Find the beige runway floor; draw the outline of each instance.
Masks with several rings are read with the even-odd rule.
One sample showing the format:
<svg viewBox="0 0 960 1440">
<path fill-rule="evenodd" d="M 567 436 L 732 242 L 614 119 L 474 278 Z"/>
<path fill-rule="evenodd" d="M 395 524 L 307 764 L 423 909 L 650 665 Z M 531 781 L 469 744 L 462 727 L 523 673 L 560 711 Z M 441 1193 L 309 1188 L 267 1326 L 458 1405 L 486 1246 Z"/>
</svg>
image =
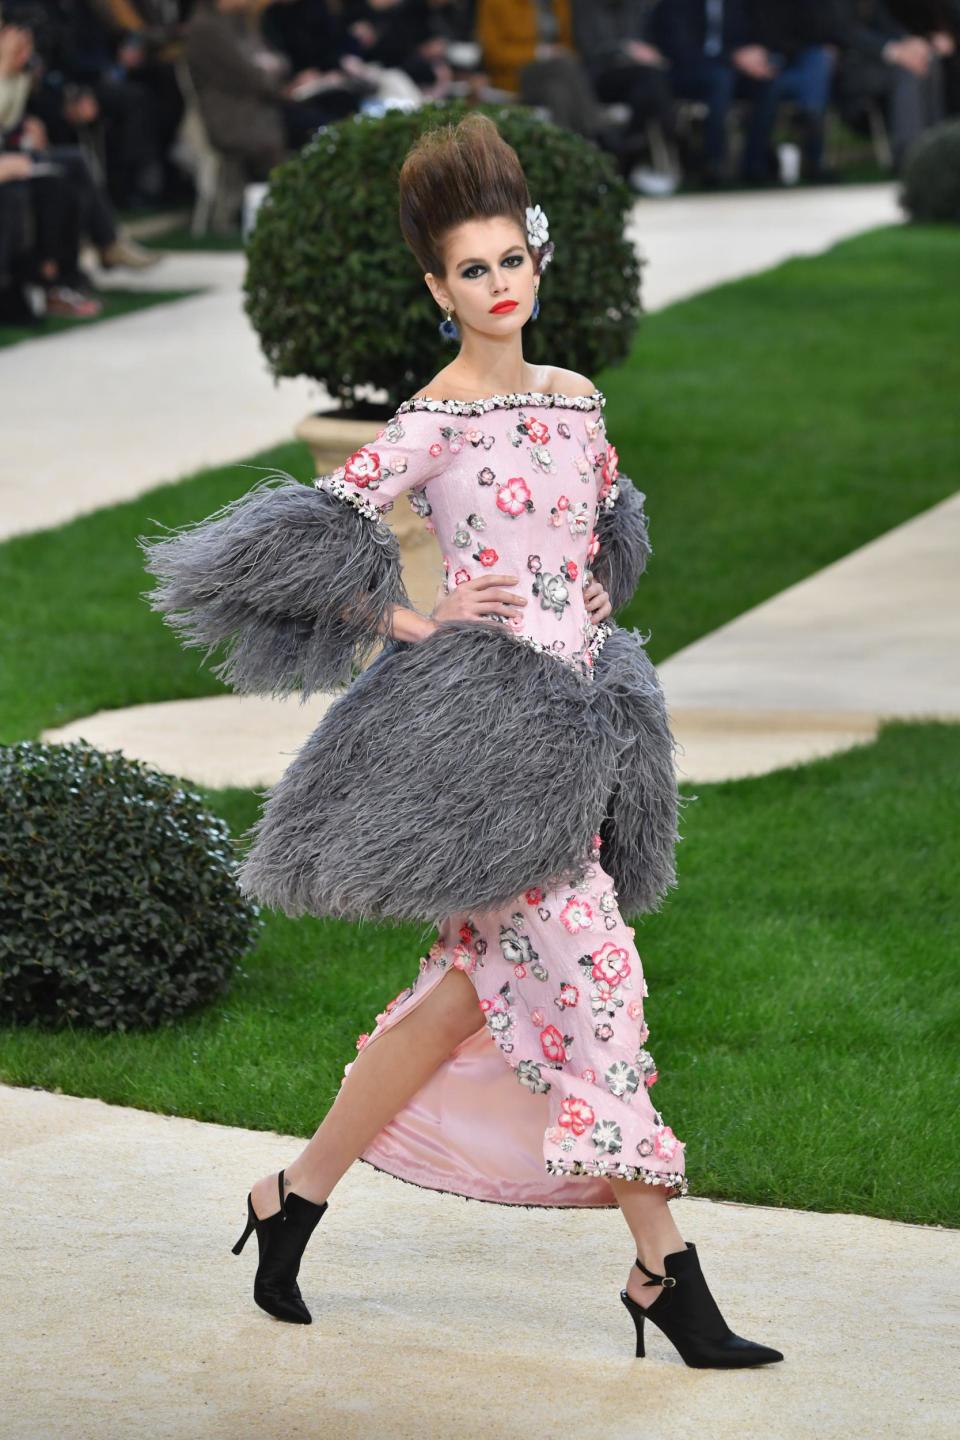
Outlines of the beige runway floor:
<svg viewBox="0 0 960 1440">
<path fill-rule="evenodd" d="M 646 1359 L 633 1357 L 633 1326 L 618 1296 L 633 1254 L 620 1213 L 501 1207 L 424 1190 L 357 1163 L 338 1186 L 305 1254 L 299 1280 L 314 1323 L 296 1327 L 269 1317 L 252 1302 L 256 1236 L 238 1258 L 229 1251 L 244 1226 L 246 1190 L 255 1178 L 289 1162 L 301 1147 L 301 1139 L 185 1120 L 37 1090 L 0 1087 L 0 1157 L 5 1195 L 0 1224 L 0 1281 L 5 1299 L 0 1380 L 0 1436 L 12 1440 L 439 1440 L 956 1440 L 960 1410 L 957 1310 L 960 1232 L 862 1217 L 725 1203 L 696 1197 L 696 1154 L 688 1155 L 691 1192 L 672 1211 L 684 1238 L 695 1241 L 709 1286 L 734 1331 L 783 1350 L 783 1362 L 736 1372 L 691 1369 L 649 1321 Z"/>
</svg>

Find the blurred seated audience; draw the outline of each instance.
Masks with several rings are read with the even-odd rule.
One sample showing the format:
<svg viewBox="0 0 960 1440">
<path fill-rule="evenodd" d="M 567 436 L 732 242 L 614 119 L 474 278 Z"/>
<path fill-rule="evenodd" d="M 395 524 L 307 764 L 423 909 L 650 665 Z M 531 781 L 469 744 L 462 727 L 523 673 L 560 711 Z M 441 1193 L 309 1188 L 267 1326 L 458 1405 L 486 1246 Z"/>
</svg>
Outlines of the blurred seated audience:
<svg viewBox="0 0 960 1440">
<path fill-rule="evenodd" d="M 833 15 L 833 0 L 806 0 L 802 5 L 793 0 L 749 0 L 748 16 L 752 35 L 764 48 L 776 72 L 755 100 L 755 134 L 756 153 L 750 164 L 759 171 L 770 167 L 770 145 L 782 100 L 794 102 L 793 124 L 800 142 L 802 179 L 816 182 L 835 177 L 824 168 L 825 123 L 840 36 Z"/>
<path fill-rule="evenodd" d="M 603 122 L 603 112 L 582 56 L 582 49 L 575 48 L 571 0 L 478 0 L 476 12 L 477 36 L 482 49 L 485 68 L 493 86 L 512 95 L 523 105 L 546 108 L 553 123 L 590 139 L 599 135 Z"/>
<path fill-rule="evenodd" d="M 453 78 L 453 71 L 446 58 L 449 28 L 449 14 L 455 7 L 433 0 L 342 0 L 343 16 L 349 33 L 357 44 L 359 57 L 368 64 L 387 69 L 401 70 L 414 82 L 425 100 L 439 100 L 447 94 Z"/>
<path fill-rule="evenodd" d="M 186 28 L 186 58 L 210 141 L 216 149 L 241 161 L 247 180 L 266 180 L 272 168 L 302 146 L 321 125 L 355 112 L 359 103 L 347 73 L 336 66 L 322 71 L 314 65 L 295 71 L 290 60 L 263 39 L 258 23 L 259 0 L 198 0 Z"/>
<path fill-rule="evenodd" d="M 864 102 L 875 101 L 882 106 L 888 127 L 894 172 L 900 173 L 908 150 L 924 129 L 945 117 L 945 93 L 942 50 L 908 24 L 901 23 L 883 0 L 831 0 L 832 23 L 840 50 L 831 99 L 845 123 L 853 129 L 869 133 L 869 119 Z M 909 7 L 901 12 L 906 15 L 914 13 Z"/>
<path fill-rule="evenodd" d="M 182 202 L 190 192 L 186 179 L 172 159 L 172 150 L 185 107 L 174 65 L 183 54 L 181 0 L 54 0 L 50 56 L 44 43 L 39 44 L 49 69 L 50 108 L 43 114 L 53 137 L 57 111 L 70 127 L 94 124 L 103 116 L 107 183 L 115 203 L 124 208 L 145 208 Z"/>
<path fill-rule="evenodd" d="M 652 34 L 658 0 L 573 0 L 573 27 L 576 46 L 583 59 L 597 97 L 606 104 L 618 103 L 628 106 L 630 119 L 621 136 L 611 146 L 624 168 L 647 145 L 646 130 L 649 122 L 656 119 L 668 144 L 675 149 L 677 143 L 676 108 L 669 60 L 655 42 Z M 631 183 L 642 190 L 650 177 L 645 167 L 630 172 Z"/>
<path fill-rule="evenodd" d="M 767 94 L 778 68 L 765 46 L 758 41 L 746 0 L 661 0 L 654 14 L 653 36 L 670 63 L 670 81 L 675 98 L 702 101 L 706 106 L 702 182 L 707 187 L 725 183 L 732 177 L 729 150 L 729 118 L 733 102 L 740 99 L 749 103 L 750 111 L 740 165 L 740 177 L 744 183 L 765 183 L 769 177 L 767 150 L 770 127 L 770 101 Z"/>
<path fill-rule="evenodd" d="M 22 226 L 23 215 L 27 215 L 36 235 L 35 282 L 46 290 L 48 313 L 90 315 L 99 311 L 90 277 L 79 266 L 80 245 L 88 241 L 96 250 L 102 268 L 109 269 L 121 265 L 144 269 L 163 258 L 120 236 L 113 210 L 81 146 L 70 144 L 51 145 L 43 119 L 32 113 L 35 82 L 40 69 L 35 60 L 33 33 L 25 27 L 3 23 L 0 27 L 0 152 L 5 158 L 5 170 L 26 185 L 26 203 L 18 201 L 17 227 Z"/>
</svg>

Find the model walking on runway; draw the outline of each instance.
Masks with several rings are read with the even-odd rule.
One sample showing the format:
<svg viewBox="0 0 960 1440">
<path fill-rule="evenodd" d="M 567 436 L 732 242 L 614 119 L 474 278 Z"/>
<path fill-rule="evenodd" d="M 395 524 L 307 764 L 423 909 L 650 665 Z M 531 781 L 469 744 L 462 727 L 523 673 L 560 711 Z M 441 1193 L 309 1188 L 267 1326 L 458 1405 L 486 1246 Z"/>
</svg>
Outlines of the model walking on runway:
<svg viewBox="0 0 960 1440">
<path fill-rule="evenodd" d="M 297 1281 L 301 1257 L 338 1181 L 357 1158 L 418 1185 L 505 1205 L 620 1207 L 634 1243 L 622 1300 L 635 1323 L 639 1356 L 647 1317 L 670 1338 L 688 1366 L 736 1367 L 783 1359 L 781 1352 L 733 1334 L 708 1290 L 694 1243 L 683 1239 L 667 1203 L 686 1194 L 685 1147 L 651 1100 L 657 1073 L 643 1007 L 648 991 L 628 915 L 653 910 L 674 881 L 679 799 L 664 694 L 638 635 L 608 618 L 629 600 L 650 555 L 643 494 L 621 473 L 604 425 L 604 396 L 578 372 L 524 362 L 521 331 L 539 312 L 538 286 L 554 247 L 516 155 L 490 118 L 478 113 L 420 137 L 400 170 L 400 228 L 459 353 L 419 392 L 404 402 L 375 438 L 309 487 L 280 472 L 203 521 L 139 541 L 158 586 L 148 597 L 186 644 L 227 651 L 215 672 L 241 693 L 280 694 L 346 687 L 270 792 L 237 875 L 243 892 L 289 913 L 421 921 L 438 931 L 408 988 L 386 1005 L 345 1071 L 336 1100 L 311 1140 L 284 1168 L 253 1182 L 237 1254 L 255 1228 L 260 1249 L 253 1298 L 280 1320 L 311 1321 Z M 383 518 L 403 495 L 439 542 L 444 576 L 430 616 L 413 607 L 403 582 L 398 540 Z"/>
</svg>

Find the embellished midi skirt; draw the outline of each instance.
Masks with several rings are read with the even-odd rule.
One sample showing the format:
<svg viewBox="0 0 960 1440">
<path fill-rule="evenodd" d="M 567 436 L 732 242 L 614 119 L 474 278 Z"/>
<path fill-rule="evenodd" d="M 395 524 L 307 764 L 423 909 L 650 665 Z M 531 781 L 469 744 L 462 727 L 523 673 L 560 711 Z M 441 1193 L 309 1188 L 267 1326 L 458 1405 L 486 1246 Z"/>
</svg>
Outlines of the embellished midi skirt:
<svg viewBox="0 0 960 1440">
<path fill-rule="evenodd" d="M 668 1200 L 686 1195 L 685 1146 L 659 1114 L 650 1093 L 658 1078 L 644 1013 L 648 990 L 632 930 L 620 914 L 613 882 L 600 863 L 600 836 L 595 836 L 578 885 L 526 890 L 511 906 L 483 912 L 464 912 L 444 918 L 412 984 L 386 1005 L 370 1032 L 357 1037 L 358 1053 L 372 1045 L 426 999 L 452 968 L 460 969 L 475 985 L 482 1025 L 443 1060 L 425 1084 L 367 1146 L 360 1158 L 378 1169 L 420 1186 L 496 1203 L 553 1207 L 617 1205 L 609 1176 L 664 1186 Z"/>
</svg>

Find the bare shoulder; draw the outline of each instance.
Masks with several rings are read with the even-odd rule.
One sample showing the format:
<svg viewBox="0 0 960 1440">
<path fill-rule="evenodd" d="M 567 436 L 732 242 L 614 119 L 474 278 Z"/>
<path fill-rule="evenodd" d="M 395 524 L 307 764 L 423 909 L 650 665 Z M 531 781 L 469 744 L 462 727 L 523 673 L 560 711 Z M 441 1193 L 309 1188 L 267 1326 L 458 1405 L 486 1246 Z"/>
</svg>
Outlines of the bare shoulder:
<svg viewBox="0 0 960 1440">
<path fill-rule="evenodd" d="M 549 390 L 570 396 L 589 396 L 595 392 L 596 387 L 590 379 L 579 373 L 571 370 L 552 369 Z"/>
<path fill-rule="evenodd" d="M 457 388 L 455 381 L 451 384 L 448 380 L 448 366 L 439 372 L 423 387 L 413 395 L 410 399 L 433 398 L 440 398 L 447 397 L 451 392 L 455 394 Z"/>
</svg>

